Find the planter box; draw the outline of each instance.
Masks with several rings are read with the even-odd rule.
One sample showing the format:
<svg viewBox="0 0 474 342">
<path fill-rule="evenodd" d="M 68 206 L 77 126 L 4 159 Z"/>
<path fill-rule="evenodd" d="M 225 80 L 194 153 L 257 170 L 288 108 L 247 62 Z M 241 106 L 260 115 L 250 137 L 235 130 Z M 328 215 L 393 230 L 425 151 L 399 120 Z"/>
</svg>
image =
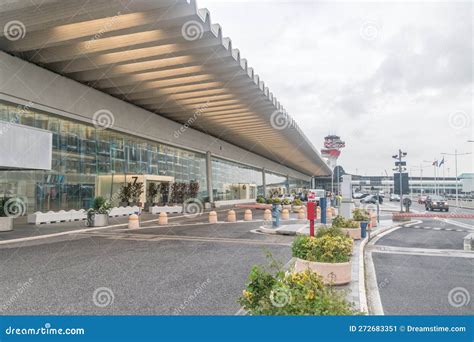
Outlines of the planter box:
<svg viewBox="0 0 474 342">
<path fill-rule="evenodd" d="M 290 205 L 282 205 L 282 209 L 286 209 L 290 211 L 292 210 L 292 206 Z"/>
<path fill-rule="evenodd" d="M 352 279 L 352 266 L 351 262 L 339 263 L 331 263 L 313 262 L 300 259 L 296 258 L 295 268 L 295 272 L 302 272 L 308 269 L 321 275 L 323 278 L 324 283 L 329 284 L 340 285 L 349 283 Z"/>
<path fill-rule="evenodd" d="M 107 226 L 108 224 L 108 215 L 106 214 L 95 214 L 93 219 L 93 223 L 92 223 L 94 227 L 100 227 Z"/>
<path fill-rule="evenodd" d="M 11 217 L 0 217 L 0 232 L 4 232 L 13 230 L 13 218 Z"/>
<path fill-rule="evenodd" d="M 341 228 L 341 229 L 344 233 L 348 235 L 355 240 L 360 240 L 361 238 L 361 229 L 360 227 L 358 228 Z"/>
<path fill-rule="evenodd" d="M 169 213 L 182 213 L 183 211 L 183 207 L 179 205 L 175 205 L 177 206 L 156 206 L 150 207 L 150 213 L 154 214 L 158 214 L 162 212 Z"/>
<path fill-rule="evenodd" d="M 298 206 L 294 205 L 292 207 L 293 212 L 298 213 L 299 211 L 302 207 L 302 205 Z"/>
</svg>

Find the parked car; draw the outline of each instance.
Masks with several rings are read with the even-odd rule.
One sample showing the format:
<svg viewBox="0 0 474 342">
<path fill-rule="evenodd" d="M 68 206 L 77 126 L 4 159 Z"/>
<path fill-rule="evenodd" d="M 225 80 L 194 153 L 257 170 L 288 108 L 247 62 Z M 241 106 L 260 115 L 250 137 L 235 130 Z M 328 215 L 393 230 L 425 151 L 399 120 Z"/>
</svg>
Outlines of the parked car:
<svg viewBox="0 0 474 342">
<path fill-rule="evenodd" d="M 427 197 L 427 196 L 422 195 L 418 197 L 418 203 L 421 204 L 425 204 Z"/>
<path fill-rule="evenodd" d="M 368 204 L 377 204 L 377 200 L 381 205 L 383 202 L 383 197 L 375 195 L 369 195 L 361 199 L 361 203 Z"/>
<path fill-rule="evenodd" d="M 428 211 L 440 210 L 441 211 L 449 211 L 449 206 L 448 202 L 444 197 L 436 195 L 432 195 L 434 196 L 429 196 L 426 198 L 425 205 L 425 209 Z"/>
<path fill-rule="evenodd" d="M 400 199 L 400 196 L 397 194 L 392 193 L 391 195 L 390 193 L 390 199 L 391 203 L 393 201 L 398 201 L 399 203 Z"/>
</svg>

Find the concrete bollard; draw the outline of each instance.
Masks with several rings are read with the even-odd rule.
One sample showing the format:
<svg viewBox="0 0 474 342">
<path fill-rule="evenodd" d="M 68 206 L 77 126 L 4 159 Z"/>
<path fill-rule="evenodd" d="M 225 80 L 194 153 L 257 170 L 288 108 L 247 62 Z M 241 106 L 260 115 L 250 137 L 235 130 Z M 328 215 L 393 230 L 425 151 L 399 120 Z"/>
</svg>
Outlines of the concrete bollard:
<svg viewBox="0 0 474 342">
<path fill-rule="evenodd" d="M 128 223 L 128 229 L 134 229 L 139 228 L 139 220 L 138 215 L 134 214 L 133 214 L 129 216 Z"/>
<path fill-rule="evenodd" d="M 298 212 L 298 214 L 297 218 L 300 219 L 305 219 L 306 217 L 306 213 L 304 209 L 302 208 L 300 208 Z"/>
<path fill-rule="evenodd" d="M 157 222 L 161 225 L 165 225 L 168 224 L 168 220 L 167 213 L 163 212 L 162 211 L 159 215 L 159 222 Z"/>
<path fill-rule="evenodd" d="M 289 211 L 288 209 L 283 209 L 281 213 L 281 219 L 284 220 L 289 220 L 290 216 Z"/>
<path fill-rule="evenodd" d="M 264 214 L 264 221 L 270 221 L 272 220 L 272 216 L 271 211 L 270 209 L 265 209 Z"/>
<path fill-rule="evenodd" d="M 227 220 L 229 222 L 236 222 L 236 214 L 234 210 L 230 210 L 228 211 Z"/>
<path fill-rule="evenodd" d="M 246 209 L 244 213 L 244 221 L 251 221 L 252 219 L 252 211 L 250 209 Z"/>
<path fill-rule="evenodd" d="M 217 215 L 216 211 L 212 211 L 210 212 L 209 213 L 209 223 L 213 224 L 217 223 Z"/>
</svg>

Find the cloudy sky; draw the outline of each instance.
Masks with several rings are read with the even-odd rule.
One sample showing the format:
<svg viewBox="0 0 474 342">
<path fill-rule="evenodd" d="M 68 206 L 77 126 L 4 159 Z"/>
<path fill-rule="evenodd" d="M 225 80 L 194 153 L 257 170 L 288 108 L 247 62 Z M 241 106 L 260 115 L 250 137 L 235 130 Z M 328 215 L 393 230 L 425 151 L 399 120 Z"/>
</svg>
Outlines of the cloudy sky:
<svg viewBox="0 0 474 342">
<path fill-rule="evenodd" d="M 347 144 L 338 162 L 349 172 L 371 175 L 392 174 L 392 156 L 400 147 L 408 153 L 408 164 L 415 176 L 419 175 L 420 163 L 424 166 L 424 175 L 433 175 L 433 168 L 426 162 L 442 158 L 441 152 L 472 152 L 474 144 L 466 142 L 473 139 L 473 6 L 471 2 L 388 2 L 250 1 L 198 0 L 198 6 L 210 9 L 212 22 L 222 25 L 224 35 L 232 39 L 233 45 L 257 72 L 318 149 L 327 133 L 339 134 Z M 473 172 L 473 155 L 459 157 L 458 172 Z M 447 155 L 445 173 L 454 176 L 454 158 Z"/>
</svg>

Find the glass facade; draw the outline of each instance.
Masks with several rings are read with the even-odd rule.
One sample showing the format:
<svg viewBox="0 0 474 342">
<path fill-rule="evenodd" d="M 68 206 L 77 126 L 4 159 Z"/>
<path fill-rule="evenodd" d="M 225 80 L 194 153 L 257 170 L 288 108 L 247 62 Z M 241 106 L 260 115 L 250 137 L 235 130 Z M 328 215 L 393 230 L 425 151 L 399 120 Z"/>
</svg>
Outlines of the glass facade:
<svg viewBox="0 0 474 342">
<path fill-rule="evenodd" d="M 27 213 L 87 208 L 91 206 L 93 198 L 98 195 L 111 199 L 113 205 L 118 205 L 118 192 L 125 181 L 132 181 L 140 175 L 140 179 L 151 179 L 173 177 L 175 182 L 184 182 L 197 181 L 200 186 L 199 197 L 203 200 L 207 200 L 206 163 L 206 155 L 195 152 L 159 143 L 108 129 L 97 128 L 89 124 L 20 106 L 0 102 L 0 120 L 46 130 L 53 133 L 52 171 L 0 170 L 0 196 L 21 198 L 26 205 Z M 270 196 L 274 193 L 298 192 L 300 188 L 309 187 L 309 182 L 290 178 L 270 172 L 266 172 L 267 194 L 263 194 L 263 170 L 213 157 L 211 161 L 213 186 L 214 201 L 249 199 L 256 199 L 258 195 Z"/>
<path fill-rule="evenodd" d="M 291 177 L 288 177 L 289 191 L 290 194 L 295 193 L 299 193 L 309 189 L 310 187 L 310 181 L 307 181 Z"/>
<path fill-rule="evenodd" d="M 166 145 L 110 130 L 106 130 L 58 116 L 31 110 L 27 107 L 0 103 L 0 120 L 48 130 L 53 133 L 52 171 L 0 171 L 0 196 L 9 196 L 22 198 L 27 205 L 28 212 L 89 208 L 96 191 L 98 175 L 154 175 L 171 176 L 178 182 L 198 181 L 200 185 L 200 197 L 204 199 L 207 195 L 205 155 L 198 153 Z M 111 193 L 119 189 L 110 189 Z M 117 188 L 122 184 L 116 184 Z"/>
<path fill-rule="evenodd" d="M 289 186 L 287 177 L 266 171 L 265 173 L 266 189 L 266 193 L 267 191 L 266 197 L 270 197 L 274 195 L 282 194 L 290 192 L 289 191 Z"/>
<path fill-rule="evenodd" d="M 261 170 L 256 169 L 236 163 L 215 158 L 212 158 L 212 172 L 213 196 L 215 201 L 228 200 L 251 199 L 256 199 L 258 195 L 263 195 L 263 178 Z"/>
</svg>

